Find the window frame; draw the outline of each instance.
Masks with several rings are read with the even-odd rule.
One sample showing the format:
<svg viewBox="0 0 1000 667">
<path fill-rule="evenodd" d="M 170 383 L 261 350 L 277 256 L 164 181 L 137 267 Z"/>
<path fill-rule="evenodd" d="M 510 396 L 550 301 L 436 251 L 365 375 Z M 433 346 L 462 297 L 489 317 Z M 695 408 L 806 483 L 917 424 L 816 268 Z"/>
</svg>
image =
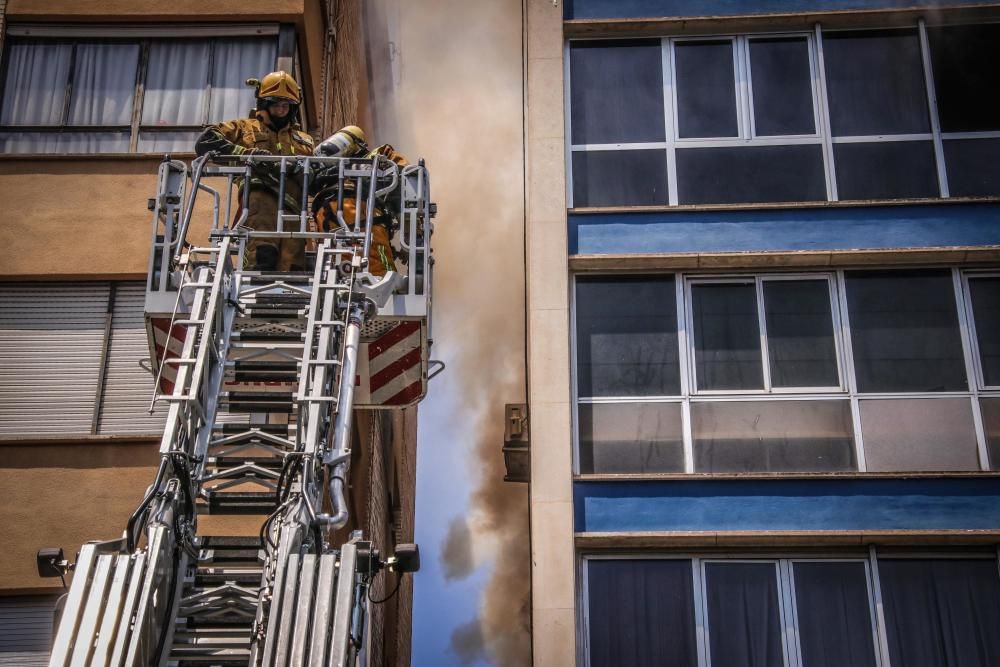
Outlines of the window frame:
<svg viewBox="0 0 1000 667">
<path fill-rule="evenodd" d="M 0 125 L 0 133 L 21 132 L 42 132 L 56 135 L 68 132 L 128 132 L 128 153 L 103 153 L 99 155 L 163 155 L 164 151 L 139 151 L 140 137 L 171 132 L 199 132 L 208 124 L 211 110 L 212 70 L 218 40 L 230 38 L 244 38 L 273 39 L 275 48 L 275 70 L 288 54 L 282 54 L 280 37 L 284 27 L 277 23 L 226 26 L 188 25 L 169 28 L 134 26 L 111 27 L 105 26 L 36 26 L 25 23 L 8 27 L 0 79 L 0 90 L 6 90 L 10 65 L 9 50 L 14 45 L 69 44 L 72 48 L 61 121 L 58 125 Z M 67 123 L 72 98 L 75 63 L 78 46 L 89 44 L 136 44 L 140 49 L 132 97 L 131 119 L 129 125 L 72 125 Z M 151 47 L 154 42 L 200 42 L 208 44 L 208 73 L 203 89 L 207 95 L 201 113 L 201 123 L 192 125 L 151 125 L 142 123 L 142 118 Z M 18 158 L 33 156 L 87 156 L 96 153 L 26 152 L 6 154 Z M 297 46 L 292 44 L 292 71 L 298 71 L 299 65 Z"/>
<path fill-rule="evenodd" d="M 1000 278 L 1000 270 L 983 270 L 981 271 L 962 271 L 962 293 L 964 297 L 963 306 L 967 315 L 968 334 L 970 342 L 970 353 L 972 365 L 972 374 L 970 380 L 974 377 L 974 382 L 970 381 L 970 385 L 974 385 L 982 393 L 996 392 L 1000 395 L 1000 384 L 987 386 L 978 342 L 979 338 L 975 322 L 975 313 L 972 300 L 970 281 L 979 278 Z"/>
<path fill-rule="evenodd" d="M 847 392 L 843 364 L 843 345 L 841 341 L 841 328 L 836 305 L 836 295 L 833 284 L 835 276 L 828 272 L 818 273 L 793 273 L 771 274 L 761 273 L 749 274 L 745 277 L 735 275 L 731 277 L 693 275 L 683 281 L 686 291 L 684 303 L 686 307 L 684 313 L 686 328 L 692 335 L 688 337 L 688 355 L 694 362 L 688 365 L 690 387 L 692 395 L 703 396 L 742 394 L 751 395 L 796 394 L 830 394 Z M 764 282 L 800 282 L 821 280 L 827 283 L 838 378 L 838 385 L 807 387 L 774 387 L 771 379 L 764 293 Z M 699 388 L 697 380 L 697 359 L 695 347 L 695 330 L 692 288 L 696 285 L 707 284 L 748 284 L 754 284 L 761 354 L 763 388 L 741 390 L 719 389 L 715 390 Z"/>
<path fill-rule="evenodd" d="M 1000 269 L 968 269 L 952 265 L 946 267 L 951 275 L 962 347 L 964 368 L 969 381 L 966 391 L 862 393 L 858 391 L 848 309 L 845 274 L 852 270 L 777 272 L 762 271 L 707 274 L 702 272 L 666 271 L 648 271 L 641 275 L 673 275 L 674 281 L 680 390 L 680 395 L 620 396 L 580 396 L 577 378 L 577 276 L 620 276 L 620 272 L 591 272 L 572 274 L 570 288 L 571 421 L 573 450 L 572 467 L 574 476 L 602 477 L 606 472 L 581 472 L 581 446 L 579 408 L 580 404 L 636 404 L 679 403 L 681 407 L 681 434 L 685 459 L 683 473 L 615 473 L 646 477 L 698 475 L 730 475 L 695 470 L 692 404 L 706 402 L 848 401 L 850 405 L 852 433 L 857 470 L 850 472 L 828 473 L 847 475 L 868 473 L 861 416 L 861 402 L 884 400 L 928 400 L 952 398 L 969 400 L 976 443 L 977 468 L 970 472 L 1000 471 L 1000 461 L 990 461 L 980 398 L 1000 398 L 1000 387 L 982 387 L 976 334 L 972 317 L 968 280 L 979 276 L 1000 276 Z M 694 344 L 690 285 L 706 282 L 754 282 L 757 286 L 758 318 L 764 317 L 761 295 L 764 282 L 771 280 L 814 280 L 818 278 L 828 280 L 838 372 L 841 384 L 839 388 L 779 388 L 769 392 L 762 390 L 700 390 L 696 388 Z M 801 473 L 774 471 L 747 474 L 766 476 L 796 475 Z M 767 364 L 767 348 L 762 346 L 762 363 Z M 871 267 L 891 272 L 896 267 Z M 766 322 L 761 318 L 759 326 L 764 329 Z"/>
<path fill-rule="evenodd" d="M 1000 578 L 1000 546 L 987 550 L 965 547 L 938 549 L 900 549 L 871 545 L 866 548 L 852 549 L 791 550 L 787 548 L 770 549 L 762 553 L 753 553 L 746 550 L 734 550 L 725 554 L 694 550 L 662 551 L 645 552 L 632 549 L 620 552 L 600 551 L 583 551 L 576 553 L 577 582 L 576 603 L 580 618 L 577 628 L 577 663 L 586 667 L 590 667 L 590 608 L 589 563 L 595 561 L 665 560 L 690 562 L 693 592 L 695 635 L 699 667 L 710 667 L 708 614 L 704 567 L 708 563 L 774 563 L 777 571 L 779 605 L 788 611 L 789 624 L 781 617 L 785 666 L 799 667 L 803 664 L 795 583 L 795 565 L 799 563 L 860 563 L 864 565 L 874 656 L 876 667 L 890 667 L 889 648 L 878 563 L 883 560 L 993 560 Z M 791 635 L 785 643 L 785 632 L 790 626 Z"/>
<path fill-rule="evenodd" d="M 800 563 L 862 563 L 864 567 L 875 663 L 877 667 L 890 666 L 887 632 L 878 563 L 882 560 L 916 559 L 941 561 L 992 560 L 997 566 L 997 576 L 1000 577 L 1000 546 L 988 551 L 974 548 L 926 549 L 917 548 L 906 550 L 872 545 L 866 548 L 852 549 L 790 550 L 786 548 L 770 549 L 760 554 L 738 549 L 725 554 L 701 551 L 675 551 L 653 550 L 646 552 L 631 550 L 624 552 L 590 551 L 578 552 L 576 565 L 579 584 L 577 588 L 576 602 L 580 620 L 577 626 L 578 664 L 590 667 L 590 623 L 589 563 L 593 561 L 664 560 L 690 562 L 691 566 L 698 666 L 706 667 L 710 665 L 706 584 L 704 565 L 710 563 L 775 563 L 780 607 L 788 613 L 781 615 L 784 664 L 788 667 L 801 667 L 802 660 L 794 567 Z M 790 627 L 790 636 L 784 636 Z"/>
<path fill-rule="evenodd" d="M 604 41 L 603 36 L 565 40 L 564 45 L 564 113 L 567 209 L 574 209 L 572 159 L 575 152 L 593 151 L 664 150 L 666 154 L 667 208 L 686 207 L 755 205 L 752 201 L 741 204 L 680 204 L 678 194 L 677 149 L 730 148 L 761 146 L 821 145 L 826 191 L 826 199 L 799 203 L 855 201 L 841 198 L 838 191 L 834 145 L 855 143 L 928 142 L 932 145 L 938 190 L 938 196 L 895 199 L 913 201 L 935 201 L 951 198 L 945 155 L 945 141 L 968 139 L 1000 139 L 1000 131 L 943 132 L 941 128 L 926 19 L 921 17 L 911 24 L 826 29 L 818 22 L 812 30 L 766 30 L 758 32 L 705 34 L 661 37 L 662 87 L 664 106 L 666 142 L 626 142 L 611 144 L 576 144 L 572 143 L 570 68 L 570 53 L 572 44 L 588 41 Z M 830 117 L 829 98 L 825 69 L 824 34 L 840 32 L 886 31 L 893 30 L 917 30 L 930 130 L 925 133 L 846 136 L 833 136 Z M 757 136 L 755 123 L 750 44 L 753 40 L 803 37 L 807 41 L 814 120 L 816 133 L 812 135 Z M 677 100 L 676 45 L 690 42 L 730 40 L 732 44 L 738 136 L 731 138 L 680 138 Z M 976 25 L 1000 22 L 990 21 L 953 23 L 957 25 Z M 952 25 L 940 18 L 931 22 L 934 27 Z M 615 41 L 640 38 L 619 38 Z"/>
</svg>

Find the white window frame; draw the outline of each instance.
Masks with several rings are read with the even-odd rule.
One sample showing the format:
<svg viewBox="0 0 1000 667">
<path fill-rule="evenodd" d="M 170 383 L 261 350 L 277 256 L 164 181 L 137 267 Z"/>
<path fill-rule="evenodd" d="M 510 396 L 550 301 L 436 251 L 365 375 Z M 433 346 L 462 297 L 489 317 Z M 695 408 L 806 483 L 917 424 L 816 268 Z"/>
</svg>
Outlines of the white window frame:
<svg viewBox="0 0 1000 667">
<path fill-rule="evenodd" d="M 581 620 L 577 627 L 578 663 L 587 667 L 591 665 L 589 640 L 590 626 L 589 565 L 590 561 L 635 560 L 689 561 L 691 565 L 692 597 L 698 665 L 704 667 L 712 665 L 709 645 L 711 628 L 708 621 L 706 564 L 740 563 L 773 564 L 775 568 L 785 665 L 789 667 L 803 667 L 794 568 L 799 563 L 860 563 L 864 567 L 873 655 L 877 667 L 891 667 L 888 645 L 888 639 L 879 573 L 879 561 L 889 559 L 956 560 L 992 560 L 997 563 L 1000 577 L 1000 547 L 991 553 L 974 550 L 935 550 L 919 549 L 908 551 L 880 548 L 872 545 L 860 553 L 856 550 L 822 551 L 815 553 L 799 553 L 787 550 L 776 550 L 758 554 L 736 551 L 726 554 L 696 552 L 665 552 L 661 551 L 616 553 L 603 552 L 581 553 L 578 558 L 578 587 L 577 602 Z"/>
<path fill-rule="evenodd" d="M 690 276 L 684 281 L 685 291 L 685 327 L 692 335 L 688 337 L 686 353 L 693 361 L 688 367 L 692 395 L 705 396 L 743 394 L 749 395 L 800 394 L 830 394 L 846 392 L 840 321 L 836 306 L 836 293 L 834 289 L 834 273 L 750 274 L 746 276 Z M 764 294 L 764 282 L 790 282 L 823 281 L 827 283 L 831 317 L 831 333 L 834 339 L 838 384 L 828 386 L 806 387 L 774 387 L 771 380 Z M 692 287 L 702 284 L 753 284 L 755 288 L 755 297 L 759 331 L 762 369 L 763 389 L 734 390 L 727 389 L 713 390 L 698 388 L 696 368 L 695 330 Z"/>
<path fill-rule="evenodd" d="M 1000 392 L 1000 385 L 987 385 L 984 374 L 976 329 L 973 305 L 971 297 L 970 281 L 979 278 L 1000 278 L 1000 271 L 965 271 L 961 273 L 965 307 L 968 317 L 968 333 L 971 342 L 970 347 L 973 366 L 973 372 L 978 390 L 982 392 Z"/>
<path fill-rule="evenodd" d="M 572 144 L 571 119 L 571 44 L 584 41 L 599 41 L 605 38 L 590 38 L 567 40 L 564 47 L 564 123 L 566 140 L 567 208 L 574 209 L 572 156 L 574 152 L 621 150 L 666 150 L 668 207 L 680 206 L 677 186 L 676 149 L 757 146 L 818 145 L 822 148 L 827 201 L 841 201 L 837 184 L 833 144 L 923 141 L 932 143 L 939 196 L 918 199 L 951 199 L 944 153 L 944 142 L 963 139 L 1000 139 L 1000 131 L 962 132 L 941 132 L 926 20 L 919 17 L 913 24 L 903 25 L 824 29 L 819 22 L 811 30 L 750 32 L 738 34 L 706 34 L 660 38 L 666 142 L 626 142 L 611 144 Z M 823 34 L 845 31 L 857 32 L 866 30 L 877 31 L 905 30 L 917 32 L 925 84 L 930 131 L 925 133 L 852 136 L 833 136 L 830 123 Z M 812 135 L 758 136 L 755 131 L 751 66 L 748 45 L 755 39 L 801 37 L 807 40 L 812 84 L 813 111 L 816 133 Z M 732 41 L 738 137 L 679 138 L 675 45 L 688 42 L 726 40 Z M 991 23 L 984 21 L 968 25 Z"/>
<path fill-rule="evenodd" d="M 948 398 L 965 399 L 970 403 L 980 473 L 1000 467 L 1000 461 L 991 464 L 981 406 L 980 397 L 1000 398 L 1000 387 L 981 387 L 982 377 L 970 298 L 968 280 L 980 276 L 1000 276 L 1000 270 L 967 270 L 952 266 L 948 268 L 951 274 L 968 387 L 965 391 L 929 392 L 892 392 L 862 393 L 858 392 L 847 299 L 845 270 L 814 272 L 775 273 L 763 271 L 726 274 L 714 274 L 656 271 L 642 275 L 659 276 L 671 275 L 674 279 L 678 353 L 681 393 L 677 395 L 579 397 L 578 374 L 576 275 L 573 276 L 570 293 L 570 318 L 571 389 L 574 398 L 571 420 L 573 432 L 573 474 L 598 475 L 602 473 L 581 473 L 579 411 L 580 404 L 638 404 L 679 403 L 681 407 L 681 434 L 685 456 L 684 470 L 673 473 L 628 473 L 633 475 L 695 474 L 691 407 L 693 403 L 722 402 L 844 400 L 850 403 L 853 443 L 858 474 L 868 472 L 861 415 L 861 402 L 900 399 L 930 400 Z M 834 335 L 841 386 L 836 388 L 782 388 L 768 392 L 763 390 L 696 390 L 692 311 L 690 285 L 707 282 L 724 283 L 744 282 L 757 284 L 758 318 L 763 333 L 765 325 L 761 295 L 764 281 L 773 280 L 811 280 L 826 279 L 830 288 Z M 583 275 L 613 277 L 623 275 L 613 271 Z M 762 363 L 767 364 L 767 347 L 762 347 Z M 760 474 L 797 474 L 776 472 Z"/>
</svg>

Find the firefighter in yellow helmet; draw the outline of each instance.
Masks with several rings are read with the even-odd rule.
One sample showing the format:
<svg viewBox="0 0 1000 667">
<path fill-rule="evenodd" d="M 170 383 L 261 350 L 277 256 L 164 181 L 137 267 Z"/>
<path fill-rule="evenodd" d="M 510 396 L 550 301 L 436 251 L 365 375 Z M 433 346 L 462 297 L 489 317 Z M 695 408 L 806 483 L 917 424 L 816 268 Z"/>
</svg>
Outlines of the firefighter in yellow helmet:
<svg viewBox="0 0 1000 667">
<path fill-rule="evenodd" d="M 368 148 L 364 131 L 358 126 L 346 126 L 316 146 L 315 154 L 320 157 L 364 157 L 369 158 L 379 155 L 386 157 L 401 167 L 408 164 L 407 159 L 390 145 L 385 144 L 373 150 Z M 374 275 L 383 276 L 388 270 L 395 270 L 392 250 L 390 242 L 396 221 L 391 211 L 381 206 L 376 206 L 373 215 L 372 239 L 370 244 L 368 271 Z M 321 176 L 315 180 L 311 190 L 314 195 L 312 206 L 314 218 L 321 229 L 328 232 L 336 226 L 337 189 L 338 185 L 336 176 L 325 178 Z M 353 181 L 344 183 L 342 210 L 344 221 L 349 225 L 353 225 L 357 205 Z M 362 220 L 366 215 L 366 203 L 361 201 Z"/>
<path fill-rule="evenodd" d="M 224 122 L 207 127 L 196 143 L 196 153 L 200 156 L 212 151 L 222 155 L 312 155 L 314 142 L 311 137 L 300 129 L 297 120 L 301 96 L 300 88 L 291 75 L 281 70 L 268 74 L 259 81 L 249 79 L 248 84 L 256 85 L 257 108 L 252 117 Z M 293 271 L 306 269 L 304 239 L 251 238 L 246 245 L 245 267 L 263 271 Z M 276 231 L 278 206 L 278 170 L 260 166 L 247 183 L 240 183 L 240 190 L 249 187 L 247 228 L 259 231 Z M 286 180 L 284 210 L 286 214 L 299 214 L 302 191 L 301 181 L 289 176 Z"/>
</svg>

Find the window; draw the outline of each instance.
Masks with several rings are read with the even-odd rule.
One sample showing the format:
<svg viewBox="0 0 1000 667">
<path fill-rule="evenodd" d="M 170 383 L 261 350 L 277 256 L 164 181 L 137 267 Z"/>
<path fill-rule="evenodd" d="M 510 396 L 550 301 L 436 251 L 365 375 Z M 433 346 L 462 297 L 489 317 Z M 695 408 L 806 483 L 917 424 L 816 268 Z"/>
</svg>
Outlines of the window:
<svg viewBox="0 0 1000 667">
<path fill-rule="evenodd" d="M 863 392 L 938 391 L 961 391 L 967 389 L 960 331 L 951 273 L 947 271 L 922 271 L 918 272 L 848 272 L 845 277 L 854 357 L 859 390 Z"/>
<path fill-rule="evenodd" d="M 847 400 L 810 400 L 806 401 L 722 401 L 694 402 L 691 406 L 692 436 L 695 472 L 817 472 L 857 470 L 850 405 Z"/>
<path fill-rule="evenodd" d="M 658 92 L 662 79 L 661 57 L 659 39 L 615 42 L 582 42 L 574 44 L 570 54 L 572 84 L 573 144 L 608 144 L 663 141 L 665 137 L 662 93 Z"/>
<path fill-rule="evenodd" d="M 779 603 L 776 563 L 723 563 L 709 562 L 704 565 L 704 579 L 706 594 L 710 659 L 714 665 L 739 666 L 784 667 L 782 640 L 783 631 L 782 614 Z"/>
<path fill-rule="evenodd" d="M 968 292 L 978 344 L 977 348 L 981 371 L 980 385 L 984 387 L 1000 387 L 1000 275 L 979 275 L 968 277 Z"/>
<path fill-rule="evenodd" d="M 685 462 L 681 405 L 677 403 L 598 403 L 580 404 L 578 414 L 578 426 L 580 446 L 580 471 L 586 473 L 655 473 L 684 472 Z"/>
<path fill-rule="evenodd" d="M 918 471 L 979 470 L 977 443 L 971 403 L 968 398 L 871 399 L 858 401 L 868 470 L 873 471 Z"/>
<path fill-rule="evenodd" d="M 0 110 L 0 151 L 7 153 L 155 153 L 193 150 L 193 142 L 205 124 L 245 116 L 253 104 L 253 89 L 245 85 L 247 77 L 255 77 L 274 69 L 278 47 L 275 37 L 228 37 L 176 39 L 27 39 L 11 36 L 7 51 L 3 101 Z"/>
<path fill-rule="evenodd" d="M 994 397 L 990 398 L 982 398 L 980 401 L 983 418 L 985 435 L 989 454 L 989 458 L 992 470 L 1000 470 L 1000 397 Z"/>
<path fill-rule="evenodd" d="M 722 279 L 691 280 L 691 323 L 695 375 L 694 384 L 700 391 L 739 390 L 756 390 L 767 391 L 806 387 L 840 387 L 829 278 L 819 276 L 807 279 L 788 279 L 775 276 L 734 282 Z"/>
<path fill-rule="evenodd" d="M 750 473 L 969 471 L 1000 468 L 1000 367 L 1000 277 L 995 270 L 907 269 L 735 275 L 578 275 L 574 288 L 574 317 L 576 470 L 581 474 Z"/>
<path fill-rule="evenodd" d="M 815 109 L 813 98 L 813 78 L 810 66 L 809 43 L 805 37 L 755 38 L 749 41 L 750 80 L 753 88 L 753 118 L 755 136 L 816 135 Z"/>
<path fill-rule="evenodd" d="M 581 277 L 576 281 L 577 327 L 577 378 L 580 395 L 587 397 L 677 395 L 680 389 L 675 290 L 673 276 L 619 277 Z"/>
<path fill-rule="evenodd" d="M 793 599 L 798 623 L 798 636 L 803 665 L 829 666 L 848 665 L 855 667 L 876 667 L 872 609 L 866 563 L 857 561 L 795 561 L 791 567 L 795 595 Z"/>
<path fill-rule="evenodd" d="M 678 43 L 675 48 L 675 67 L 676 73 L 678 136 L 682 138 L 738 137 L 739 133 L 737 109 L 736 82 L 733 39 L 718 41 L 687 41 Z"/>
<path fill-rule="evenodd" d="M 697 664 L 694 601 L 691 562 L 687 560 L 592 560 L 587 569 L 587 586 L 589 593 L 589 667 L 618 667 L 622 665 L 675 665 L 679 667 Z"/>
<path fill-rule="evenodd" d="M 917 667 L 928 667 L 944 665 L 982 666 L 1000 664 L 1000 635 L 984 629 L 1000 627 L 1000 587 L 996 560 L 887 560 L 880 561 L 879 569 L 886 619 L 889 652 L 891 663 Z"/>
<path fill-rule="evenodd" d="M 914 26 L 890 29 L 826 30 L 798 33 L 571 41 L 569 49 L 569 102 L 571 207 L 734 204 L 1000 195 L 1000 122 L 993 111 L 1000 86 L 993 64 L 1000 55 L 1000 24 L 928 27 L 921 21 Z"/>
<path fill-rule="evenodd" d="M 153 392 L 154 378 L 138 364 L 149 356 L 143 313 L 145 291 L 142 283 L 110 283 L 47 284 L 21 283 L 4 285 L 0 292 L 0 365 L 5 371 L 0 377 L 0 437 L 77 436 L 91 434 L 156 434 L 163 430 L 164 410 L 149 415 L 147 411 Z"/>
<path fill-rule="evenodd" d="M 994 631 L 1000 621 L 1000 577 L 995 553 L 955 552 L 930 558 L 917 553 L 907 558 L 878 553 L 833 557 L 759 558 L 731 554 L 683 558 L 611 556 L 584 556 L 582 566 L 585 665 L 668 665 L 682 667 L 876 667 L 884 663 L 883 650 L 893 665 L 985 667 L 1000 663 L 1000 636 Z M 876 621 L 876 608 L 884 609 L 884 623 Z"/>
</svg>

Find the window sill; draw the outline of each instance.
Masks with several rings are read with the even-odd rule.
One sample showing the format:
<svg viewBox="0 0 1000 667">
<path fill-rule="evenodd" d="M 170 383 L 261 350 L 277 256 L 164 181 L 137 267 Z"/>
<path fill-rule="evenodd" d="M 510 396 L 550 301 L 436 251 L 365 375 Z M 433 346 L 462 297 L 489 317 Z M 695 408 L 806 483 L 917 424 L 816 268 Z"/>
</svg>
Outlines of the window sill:
<svg viewBox="0 0 1000 667">
<path fill-rule="evenodd" d="M 574 534 L 576 548 L 583 549 L 689 548 L 735 547 L 746 548 L 775 548 L 786 554 L 791 549 L 827 549 L 831 547 L 866 547 L 870 545 L 926 546 L 935 545 L 995 545 L 1000 538 L 1000 530 L 871 530 L 849 531 L 708 531 L 644 532 L 578 532 Z M 991 549 L 988 554 L 996 553 Z"/>
<path fill-rule="evenodd" d="M 660 213 L 722 211 L 751 211 L 801 209 L 831 209 L 869 207 L 928 206 L 991 203 L 1000 203 L 1000 196 L 926 198 L 879 200 L 854 200 L 795 202 L 743 203 L 735 204 L 688 204 L 672 206 L 621 206 L 599 207 L 580 207 L 566 209 L 569 215 L 588 215 L 630 213 Z"/>
<path fill-rule="evenodd" d="M 104 161 L 108 160 L 153 161 L 162 161 L 168 154 L 171 159 L 180 159 L 187 160 L 194 159 L 197 155 L 192 151 L 187 152 L 155 153 L 147 153 L 143 154 L 135 153 L 65 154 L 0 154 L 0 162 L 35 161 L 84 161 L 99 160 Z"/>
<path fill-rule="evenodd" d="M 748 251 L 705 253 L 591 254 L 572 255 L 568 259 L 569 270 L 576 272 L 605 272 L 665 270 L 723 269 L 732 270 L 789 268 L 808 269 L 838 268 L 872 266 L 920 266 L 950 264 L 961 265 L 992 263 L 1000 261 L 1000 246 L 897 248 L 883 249 Z"/>
<path fill-rule="evenodd" d="M 575 474 L 572 480 L 582 482 L 688 481 L 747 480 L 820 480 L 839 479 L 843 480 L 860 479 L 927 479 L 1000 478 L 1000 471 L 953 471 L 931 472 L 852 472 L 818 472 L 812 473 L 800 472 L 778 473 L 661 473 Z"/>
<path fill-rule="evenodd" d="M 40 437 L 20 436 L 0 436 L 0 447 L 45 446 L 83 446 L 106 445 L 120 445 L 124 446 L 135 445 L 143 446 L 156 443 L 160 440 L 161 434 L 116 435 L 57 435 Z"/>
<path fill-rule="evenodd" d="M 932 25 L 935 18 L 952 22 L 970 22 L 997 19 L 997 8 L 966 6 L 945 9 L 943 14 L 932 13 L 928 8 L 897 9 L 880 8 L 774 13 L 748 13 L 743 15 L 654 17 L 615 19 L 569 19 L 563 21 L 564 36 L 568 38 L 587 37 L 629 37 L 716 34 L 755 32 L 773 32 L 777 30 L 811 30 L 816 22 L 821 22 L 825 29 L 861 27 L 871 27 L 873 23 L 880 27 L 911 27 L 920 18 L 926 18 Z"/>
</svg>

